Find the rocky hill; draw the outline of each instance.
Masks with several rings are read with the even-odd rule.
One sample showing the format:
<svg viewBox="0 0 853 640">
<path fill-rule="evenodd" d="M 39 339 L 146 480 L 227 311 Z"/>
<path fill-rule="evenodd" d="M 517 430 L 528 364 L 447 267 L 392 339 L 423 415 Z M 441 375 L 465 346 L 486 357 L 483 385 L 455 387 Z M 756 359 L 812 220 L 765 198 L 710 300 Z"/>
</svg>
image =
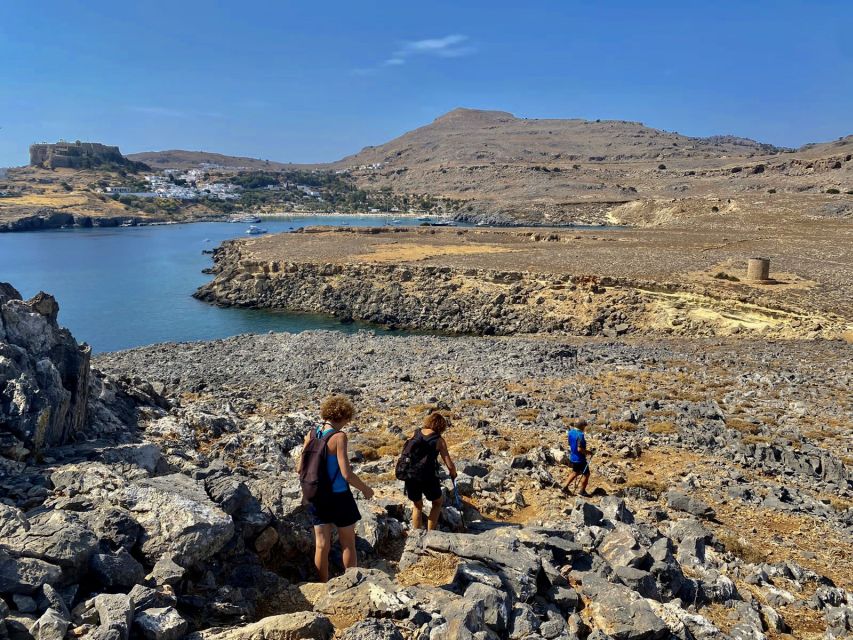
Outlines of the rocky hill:
<svg viewBox="0 0 853 640">
<path fill-rule="evenodd" d="M 511 223 L 600 223 L 657 224 L 682 219 L 689 220 L 711 209 L 708 198 L 738 199 L 747 196 L 775 194 L 840 195 L 849 210 L 853 179 L 853 135 L 831 143 L 811 144 L 795 151 L 727 135 L 698 138 L 650 128 L 638 122 L 518 118 L 506 112 L 456 109 L 428 124 L 381 145 L 369 147 L 329 165 L 312 165 L 317 170 L 348 170 L 364 190 L 391 189 L 395 194 L 423 194 L 459 201 L 456 216 L 463 220 Z M 213 161 L 224 166 L 272 167 L 276 164 L 191 152 L 170 151 L 138 154 L 133 157 L 160 167 Z M 644 213 L 637 215 L 622 205 L 639 203 Z M 673 202 L 680 211 L 673 215 Z"/>
<path fill-rule="evenodd" d="M 125 168 L 132 171 L 139 171 L 149 168 L 144 163 L 131 160 L 122 155 L 117 146 L 109 146 L 98 143 L 84 142 L 62 142 L 51 144 L 46 143 L 34 144 L 30 146 L 30 166 L 52 169 L 62 168 L 69 169 L 90 169 L 105 166 Z"/>
</svg>

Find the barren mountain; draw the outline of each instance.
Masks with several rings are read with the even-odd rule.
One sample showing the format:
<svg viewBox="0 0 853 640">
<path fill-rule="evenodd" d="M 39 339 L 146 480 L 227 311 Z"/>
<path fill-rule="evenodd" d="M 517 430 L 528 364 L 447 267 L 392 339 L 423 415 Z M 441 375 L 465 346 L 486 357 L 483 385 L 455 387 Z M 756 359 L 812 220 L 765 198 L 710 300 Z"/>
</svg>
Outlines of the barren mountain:
<svg viewBox="0 0 853 640">
<path fill-rule="evenodd" d="M 710 214 L 774 209 L 782 215 L 792 213 L 848 217 L 853 214 L 849 191 L 853 191 L 853 136 L 791 150 L 732 136 L 697 138 L 650 128 L 636 122 L 518 118 L 506 112 L 456 109 L 428 124 L 381 145 L 368 147 L 339 161 L 314 167 L 350 171 L 362 189 L 388 188 L 400 194 L 426 194 L 459 200 L 457 216 L 465 219 L 531 223 L 602 222 L 611 221 L 635 224 L 676 222 Z M 220 165 L 275 169 L 290 165 L 193 152 L 170 151 L 135 154 L 131 158 L 159 167 L 213 162 Z M 807 203 L 799 201 L 799 193 L 811 196 Z"/>
</svg>

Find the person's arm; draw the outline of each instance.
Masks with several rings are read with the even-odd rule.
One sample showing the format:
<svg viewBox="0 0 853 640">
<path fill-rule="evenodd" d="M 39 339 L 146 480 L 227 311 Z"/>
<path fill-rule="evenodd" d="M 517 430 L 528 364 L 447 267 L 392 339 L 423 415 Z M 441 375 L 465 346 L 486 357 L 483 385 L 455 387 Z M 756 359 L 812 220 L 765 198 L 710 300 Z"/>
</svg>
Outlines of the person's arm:
<svg viewBox="0 0 853 640">
<path fill-rule="evenodd" d="M 348 455 L 348 441 L 346 433 L 340 433 L 333 437 L 338 438 L 337 445 L 337 457 L 342 476 L 351 485 L 363 493 L 368 500 L 373 497 L 374 491 L 365 483 L 364 483 L 352 469 Z"/>
<path fill-rule="evenodd" d="M 299 458 L 297 462 L 296 471 L 297 475 L 301 473 L 303 456 L 301 451 Z M 311 434 L 310 432 L 305 435 L 303 446 L 303 453 L 305 448 L 309 444 Z"/>
<path fill-rule="evenodd" d="M 452 460 L 449 453 L 446 442 L 443 437 L 438 440 L 438 449 L 441 457 L 452 479 L 456 479 L 457 475 L 457 471 L 455 465 Z"/>
<path fill-rule="evenodd" d="M 581 455 L 586 456 L 588 452 L 587 453 L 585 434 L 582 434 L 578 442 L 578 450 Z"/>
</svg>

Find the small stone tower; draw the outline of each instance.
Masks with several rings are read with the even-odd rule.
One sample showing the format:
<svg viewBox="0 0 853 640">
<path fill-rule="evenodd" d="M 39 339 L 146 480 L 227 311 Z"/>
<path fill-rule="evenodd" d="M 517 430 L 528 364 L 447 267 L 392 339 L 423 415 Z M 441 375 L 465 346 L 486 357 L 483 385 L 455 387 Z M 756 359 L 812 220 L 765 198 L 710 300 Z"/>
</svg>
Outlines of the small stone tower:
<svg viewBox="0 0 853 640">
<path fill-rule="evenodd" d="M 759 258 L 749 258 L 747 266 L 747 280 L 759 282 L 766 281 L 770 279 L 769 275 L 770 261 L 768 258 Z"/>
</svg>

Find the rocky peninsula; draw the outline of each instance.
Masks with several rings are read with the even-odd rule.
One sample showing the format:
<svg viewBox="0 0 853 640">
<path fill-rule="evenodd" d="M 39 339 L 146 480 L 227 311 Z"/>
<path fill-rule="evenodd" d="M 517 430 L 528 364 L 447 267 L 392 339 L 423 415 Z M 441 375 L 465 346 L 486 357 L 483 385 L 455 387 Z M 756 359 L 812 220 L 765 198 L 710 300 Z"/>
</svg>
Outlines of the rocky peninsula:
<svg viewBox="0 0 853 640">
<path fill-rule="evenodd" d="M 828 227 L 808 237 L 791 232 L 751 238 L 733 231 L 734 240 L 721 238 L 715 228 L 694 229 L 602 231 L 514 229 L 378 228 L 305 229 L 300 233 L 226 242 L 214 252 L 213 281 L 198 290 L 197 298 L 221 305 L 316 312 L 401 328 L 482 335 L 549 334 L 616 337 L 624 334 L 705 336 L 747 334 L 784 338 L 838 338 L 850 329 L 852 286 L 834 262 L 825 264 L 810 258 L 832 232 Z M 773 254 L 785 273 L 775 273 L 773 281 L 753 282 L 745 279 L 746 256 L 763 251 Z"/>
<path fill-rule="evenodd" d="M 345 335 L 328 332 L 242 336 L 214 342 L 158 345 L 95 357 L 56 324 L 57 303 L 45 294 L 26 302 L 8 285 L 0 289 L 0 470 L 0 636 L 13 638 L 296 639 L 300 638 L 664 639 L 848 638 L 853 630 L 853 492 L 849 363 L 853 347 L 840 341 L 725 338 L 625 337 L 618 342 L 570 337 L 474 337 Z M 360 499 L 359 569 L 337 574 L 326 586 L 309 582 L 311 534 L 293 469 L 303 434 L 314 421 L 319 400 L 332 391 L 352 396 L 359 413 L 350 433 L 355 468 L 378 492 L 372 501 Z M 427 411 L 436 409 L 451 415 L 450 450 L 460 470 L 461 505 L 448 500 L 438 532 L 410 531 L 410 507 L 393 476 L 393 464 L 405 438 Z M 565 497 L 557 486 L 568 472 L 563 423 L 576 415 L 588 418 L 593 456 L 592 498 Z"/>
</svg>

